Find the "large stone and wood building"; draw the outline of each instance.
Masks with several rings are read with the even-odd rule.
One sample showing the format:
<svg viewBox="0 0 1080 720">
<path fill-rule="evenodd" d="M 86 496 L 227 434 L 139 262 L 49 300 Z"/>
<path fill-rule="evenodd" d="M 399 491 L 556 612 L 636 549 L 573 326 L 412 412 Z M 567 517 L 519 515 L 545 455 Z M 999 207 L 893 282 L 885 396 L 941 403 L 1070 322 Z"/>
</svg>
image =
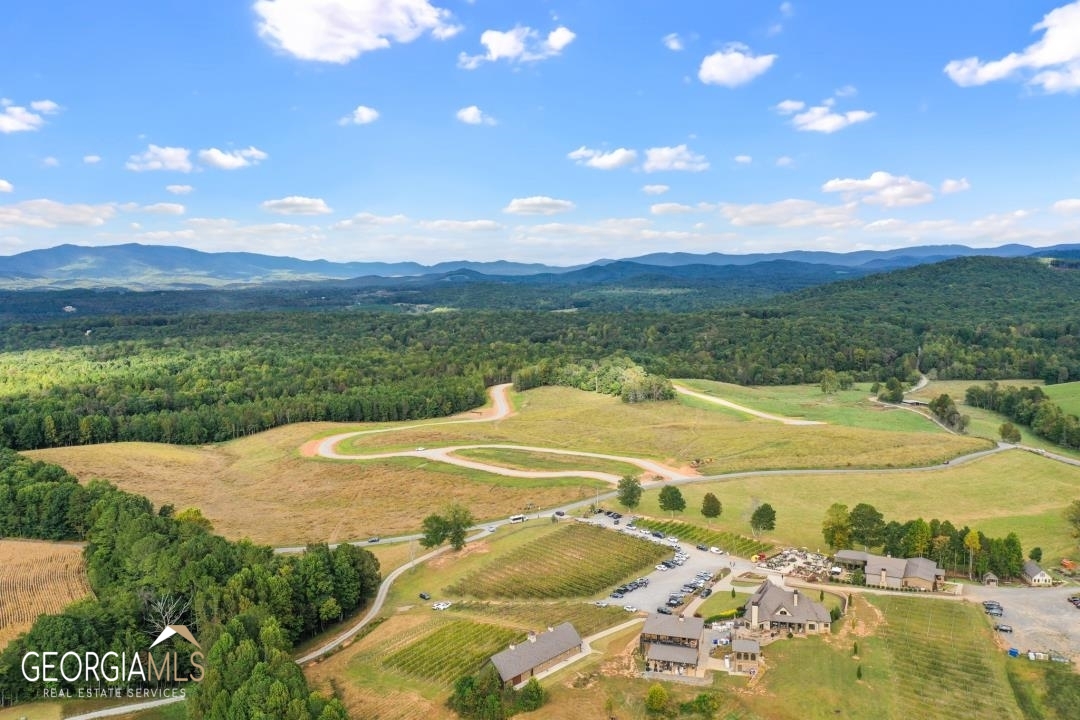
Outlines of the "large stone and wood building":
<svg viewBox="0 0 1080 720">
<path fill-rule="evenodd" d="M 838 564 L 852 570 L 857 569 L 863 572 L 867 586 L 898 590 L 908 588 L 926 591 L 937 591 L 945 578 L 944 570 L 940 569 L 934 561 L 922 557 L 910 558 L 894 558 L 856 550 L 841 550 L 833 557 Z"/>
<path fill-rule="evenodd" d="M 829 611 L 821 604 L 801 596 L 798 590 L 788 590 L 767 580 L 766 579 L 745 604 L 744 620 L 752 631 L 788 631 L 798 634 L 817 634 L 830 632 L 831 626 L 831 617 Z"/>
<path fill-rule="evenodd" d="M 759 642 L 755 639 L 737 638 L 732 642 L 732 656 L 734 660 L 733 672 L 753 675 L 758 671 L 761 658 L 761 650 Z"/>
<path fill-rule="evenodd" d="M 667 615 L 652 613 L 647 618 L 640 637 L 640 649 L 646 661 L 646 670 L 654 672 L 663 672 L 683 675 L 695 673 L 698 668 L 705 622 L 702 618 Z"/>
<path fill-rule="evenodd" d="M 517 645 L 512 645 L 507 649 L 491 657 L 490 661 L 498 673 L 504 686 L 517 686 L 527 681 L 532 677 L 581 652 L 583 645 L 580 635 L 571 623 L 565 622 L 542 633 L 531 633 L 526 641 Z"/>
</svg>

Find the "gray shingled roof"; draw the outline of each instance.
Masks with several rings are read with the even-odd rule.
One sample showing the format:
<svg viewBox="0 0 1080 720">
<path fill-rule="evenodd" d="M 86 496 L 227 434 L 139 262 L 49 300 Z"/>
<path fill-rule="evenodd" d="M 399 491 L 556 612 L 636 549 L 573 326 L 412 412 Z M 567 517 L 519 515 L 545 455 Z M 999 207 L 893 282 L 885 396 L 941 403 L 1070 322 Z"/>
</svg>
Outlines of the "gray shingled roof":
<svg viewBox="0 0 1080 720">
<path fill-rule="evenodd" d="M 939 574 L 943 574 L 938 569 L 937 565 L 934 561 L 921 557 L 907 559 L 906 568 L 904 574 L 904 578 L 914 577 L 922 579 L 928 582 L 933 582 Z"/>
<path fill-rule="evenodd" d="M 642 630 L 642 634 L 660 635 L 685 639 L 699 640 L 703 634 L 704 624 L 704 618 L 690 617 L 683 619 L 673 615 L 665 615 L 657 613 L 653 613 L 648 616 Z"/>
<path fill-rule="evenodd" d="M 1026 576 L 1033 578 L 1043 572 L 1042 568 L 1033 560 L 1028 559 L 1024 562 L 1023 571 Z"/>
<path fill-rule="evenodd" d="M 647 659 L 661 661 L 693 665 L 697 666 L 698 660 L 698 649 L 658 643 L 652 643 L 647 654 Z"/>
<path fill-rule="evenodd" d="M 831 618 L 824 606 L 801 594 L 797 605 L 795 602 L 794 591 L 789 591 L 766 580 L 759 587 L 746 603 L 746 617 L 750 617 L 752 603 L 757 600 L 759 608 L 759 622 L 770 621 L 802 624 L 808 622 L 830 622 Z M 786 614 L 781 613 L 780 610 L 786 610 Z"/>
<path fill-rule="evenodd" d="M 491 661 L 503 681 L 508 681 L 582 644 L 580 635 L 571 623 L 565 622 L 544 633 L 538 634 L 534 641 L 526 641 L 492 656 Z"/>
<path fill-rule="evenodd" d="M 760 645 L 758 641 L 753 639 L 738 638 L 732 642 L 732 649 L 734 652 L 753 653 L 760 653 Z"/>
<path fill-rule="evenodd" d="M 880 579 L 881 569 L 885 570 L 886 577 L 891 578 L 902 579 L 905 575 L 907 567 L 907 560 L 900 558 L 896 558 L 873 555 L 868 555 L 865 573 L 868 582 L 878 582 Z"/>
<path fill-rule="evenodd" d="M 862 551 L 850 550 L 845 549 L 837 552 L 834 557 L 837 561 L 848 563 L 865 562 L 868 558 L 868 553 Z"/>
</svg>

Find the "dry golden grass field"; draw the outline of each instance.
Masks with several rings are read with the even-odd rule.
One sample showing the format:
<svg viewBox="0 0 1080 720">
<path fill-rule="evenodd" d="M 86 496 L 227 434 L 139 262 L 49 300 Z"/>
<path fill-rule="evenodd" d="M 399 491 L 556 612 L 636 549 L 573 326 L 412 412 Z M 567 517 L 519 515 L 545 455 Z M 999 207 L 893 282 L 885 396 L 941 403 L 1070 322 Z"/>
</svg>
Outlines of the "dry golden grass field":
<svg viewBox="0 0 1080 720">
<path fill-rule="evenodd" d="M 0 648 L 29 628 L 40 614 L 58 612 L 71 602 L 91 594 L 84 563 L 81 545 L 19 540 L 0 540 Z"/>
<path fill-rule="evenodd" d="M 467 505 L 479 519 L 505 517 L 532 503 L 544 508 L 590 496 L 598 484 L 586 479 L 532 480 L 513 479 L 414 458 L 364 462 L 334 461 L 301 457 L 297 449 L 312 438 L 370 426 L 324 423 L 290 425 L 215 446 L 187 447 L 147 443 L 125 443 L 48 449 L 27 453 L 36 458 L 60 464 L 84 481 L 97 477 L 111 480 L 124 489 L 146 495 L 156 504 L 199 507 L 222 535 L 278 545 L 350 540 L 416 531 L 421 518 L 453 500 Z M 342 452 L 477 442 L 503 442 L 645 457 L 684 467 L 701 459 L 701 473 L 777 468 L 850 467 L 890 467 L 928 464 L 987 447 L 987 441 L 934 431 L 894 431 L 837 425 L 794 427 L 671 402 L 629 405 L 607 396 L 563 388 L 541 388 L 514 397 L 518 414 L 495 423 L 437 425 L 369 436 L 341 444 Z"/>
</svg>

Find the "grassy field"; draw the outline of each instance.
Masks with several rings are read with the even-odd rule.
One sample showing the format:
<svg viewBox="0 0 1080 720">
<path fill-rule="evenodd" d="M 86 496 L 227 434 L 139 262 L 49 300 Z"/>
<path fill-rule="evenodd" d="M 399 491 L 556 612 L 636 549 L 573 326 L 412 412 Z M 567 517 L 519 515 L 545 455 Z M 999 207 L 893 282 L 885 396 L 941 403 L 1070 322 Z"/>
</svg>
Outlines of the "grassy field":
<svg viewBox="0 0 1080 720">
<path fill-rule="evenodd" d="M 360 453 L 449 445 L 502 442 L 650 458 L 679 468 L 699 459 L 701 472 L 708 474 L 762 468 L 877 467 L 924 465 L 985 447 L 985 441 L 952 436 L 916 416 L 902 417 L 903 411 L 867 410 L 868 415 L 894 416 L 896 421 L 881 419 L 884 429 L 866 429 L 838 424 L 806 427 L 787 426 L 768 420 L 736 418 L 727 413 L 670 402 L 626 404 L 616 398 L 559 387 L 533 389 L 518 396 L 519 414 L 493 424 L 445 425 L 358 437 L 341 444 L 341 452 Z"/>
<path fill-rule="evenodd" d="M 257 542 L 278 545 L 344 541 L 416 531 L 421 518 L 454 500 L 466 504 L 479 519 L 505 517 L 519 511 L 528 503 L 550 506 L 589 497 L 600 483 L 586 479 L 561 479 L 554 481 L 518 480 L 409 457 L 369 463 L 347 463 L 300 457 L 296 449 L 313 436 L 340 429 L 326 424 L 304 424 L 283 427 L 220 445 L 201 447 L 187 447 L 148 443 L 124 443 L 49 449 L 26 453 L 32 457 L 60 464 L 82 480 L 108 478 L 123 489 L 148 496 L 155 504 L 173 503 L 177 508 L 200 507 L 217 531 L 232 539 L 248 537 Z"/>
<path fill-rule="evenodd" d="M 36 541 L 0 540 L 0 648 L 29 628 L 40 614 L 59 612 L 71 602 L 91 594 L 81 548 L 77 545 Z"/>
<path fill-rule="evenodd" d="M 467 601 L 454 603 L 447 613 L 485 622 L 493 622 L 526 630 L 540 631 L 547 627 L 567 622 L 572 623 L 579 633 L 584 637 L 626 620 L 626 612 L 615 606 L 600 608 L 588 602 L 559 601 L 553 602 L 487 602 Z"/>
<path fill-rule="evenodd" d="M 392 426 L 310 423 L 286 426 L 219 445 L 195 447 L 132 443 L 48 449 L 27 453 L 36 458 L 60 464 L 81 479 L 106 478 L 159 504 L 200 507 L 224 536 L 278 545 L 345 540 L 415 531 L 421 518 L 453 500 L 468 505 L 479 519 L 506 517 L 530 503 L 547 507 L 588 497 L 598 482 L 582 479 L 536 480 L 513 479 L 414 458 L 367 462 L 338 462 L 300 456 L 297 449 L 308 440 L 348 430 Z M 342 449 L 360 452 L 380 448 L 502 442 L 647 457 L 680 467 L 699 459 L 702 473 L 769 468 L 910 466 L 935 462 L 983 447 L 984 441 L 956 437 L 922 427 L 915 431 L 900 423 L 896 432 L 835 425 L 792 427 L 769 421 L 736 419 L 724 413 L 670 402 L 630 405 L 606 396 L 563 388 L 541 388 L 513 397 L 520 414 L 494 423 L 435 425 L 362 437 Z M 511 458 L 525 465 L 553 462 L 550 456 Z"/>
<path fill-rule="evenodd" d="M 723 504 L 723 515 L 711 523 L 714 530 L 741 534 L 749 532 L 749 519 L 755 502 L 769 502 L 777 512 L 776 529 L 761 538 L 771 544 L 824 548 L 820 530 L 825 511 L 833 502 L 842 502 L 851 507 L 863 501 L 872 504 L 889 519 L 904 521 L 917 518 L 949 520 L 959 528 L 966 524 L 991 536 L 1003 536 L 1013 530 L 1019 535 L 1025 549 L 1041 545 L 1047 564 L 1056 564 L 1061 557 L 1074 555 L 1075 542 L 1061 513 L 1070 501 L 1080 496 L 1080 470 L 1016 449 L 944 469 L 927 471 L 828 473 L 806 476 L 778 474 L 680 486 L 688 509 L 674 518 L 705 527 L 707 521 L 698 513 L 705 492 L 714 492 Z M 658 488 L 645 491 L 639 509 L 642 514 L 660 518 L 667 516 L 658 506 Z"/>
<path fill-rule="evenodd" d="M 854 622 L 848 620 L 840 632 L 829 637 L 774 643 L 765 648 L 767 668 L 755 692 L 746 697 L 751 708 L 774 720 L 822 720 L 835 717 L 936 720 L 953 720 L 958 717 L 975 720 L 1021 720 L 1021 715 L 1005 675 L 1005 657 L 992 643 L 990 630 L 980 612 L 971 604 L 900 597 L 881 597 L 856 601 Z M 853 642 L 858 642 L 859 657 L 853 657 Z M 862 679 L 857 679 L 857 667 L 862 666 Z"/>
<path fill-rule="evenodd" d="M 1065 412 L 1080 416 L 1080 381 L 1043 386 L 1043 389 Z"/>
<path fill-rule="evenodd" d="M 556 532 L 522 545 L 496 562 L 490 562 L 447 588 L 451 594 L 482 599 L 497 598 L 527 598 L 550 599 L 588 597 L 644 572 L 661 559 L 671 554 L 669 549 L 642 539 L 578 523 L 565 524 Z"/>
<path fill-rule="evenodd" d="M 595 458 L 497 448 L 472 448 L 457 451 L 453 454 L 466 458 L 508 468 L 532 471 L 576 471 L 585 470 L 609 473 L 618 476 L 638 476 L 643 472 L 641 468 L 631 464 Z"/>
<path fill-rule="evenodd" d="M 679 384 L 702 393 L 715 396 L 753 409 L 787 417 L 817 421 L 859 428 L 905 432 L 939 432 L 933 424 L 901 410 L 886 408 L 871 400 L 870 384 L 858 384 L 847 390 L 827 395 L 822 393 L 819 385 L 807 384 L 803 385 L 751 387 L 705 380 L 677 380 Z"/>
</svg>

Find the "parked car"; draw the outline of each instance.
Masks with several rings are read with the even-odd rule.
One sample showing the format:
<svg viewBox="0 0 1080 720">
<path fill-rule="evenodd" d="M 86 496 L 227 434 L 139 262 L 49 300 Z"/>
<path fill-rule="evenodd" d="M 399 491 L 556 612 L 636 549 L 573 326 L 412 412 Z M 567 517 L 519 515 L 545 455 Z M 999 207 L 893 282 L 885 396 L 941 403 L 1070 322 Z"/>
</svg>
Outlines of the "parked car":
<svg viewBox="0 0 1080 720">
<path fill-rule="evenodd" d="M 562 517 L 565 516 L 565 512 L 561 510 L 555 510 L 554 515 L 558 517 Z"/>
<path fill-rule="evenodd" d="M 720 555 L 725 554 L 725 551 L 718 547 L 709 547 L 709 552 Z"/>
<path fill-rule="evenodd" d="M 377 543 L 381 540 L 378 536 L 374 536 L 369 538 L 367 542 L 370 543 Z"/>
<path fill-rule="evenodd" d="M 996 624 L 994 628 L 996 631 L 1004 633 L 1012 633 L 1013 631 L 1012 626 L 1005 624 Z"/>
<path fill-rule="evenodd" d="M 712 594 L 712 590 L 710 588 L 706 588 L 701 591 L 701 596 L 702 598 L 706 598 L 710 596 Z"/>
<path fill-rule="evenodd" d="M 665 615 L 672 615 L 673 611 L 669 608 L 664 606 L 659 606 L 656 610 L 657 613 Z"/>
<path fill-rule="evenodd" d="M 421 592 L 420 594 L 419 592 L 419 598 L 423 600 L 430 600 L 431 598 L 430 594 L 429 594 L 425 592 Z"/>
<path fill-rule="evenodd" d="M 486 529 L 487 532 L 495 532 L 497 528 L 497 526 L 492 525 L 494 526 L 488 526 Z"/>
<path fill-rule="evenodd" d="M 432 607 L 433 610 L 444 610 L 450 608 L 453 602 L 447 601 L 441 601 L 433 604 Z"/>
<path fill-rule="evenodd" d="M 659 564 L 655 566 L 655 570 L 663 572 L 666 571 L 670 568 L 663 564 Z"/>
<path fill-rule="evenodd" d="M 606 601 L 600 600 L 596 600 L 593 604 L 598 607 L 605 608 L 603 607 L 608 607 L 609 603 Z"/>
<path fill-rule="evenodd" d="M 696 549 L 700 551 L 708 551 L 709 547 L 706 545 L 702 544 L 698 544 L 697 546 L 696 544 Z"/>
<path fill-rule="evenodd" d="M 986 614 L 995 617 L 1003 617 L 1003 609 L 1000 607 L 990 607 L 985 610 Z"/>
<path fill-rule="evenodd" d="M 637 612 L 637 608 L 635 606 L 631 605 L 626 605 L 622 607 L 626 611 L 630 613 L 635 613 Z"/>
</svg>

